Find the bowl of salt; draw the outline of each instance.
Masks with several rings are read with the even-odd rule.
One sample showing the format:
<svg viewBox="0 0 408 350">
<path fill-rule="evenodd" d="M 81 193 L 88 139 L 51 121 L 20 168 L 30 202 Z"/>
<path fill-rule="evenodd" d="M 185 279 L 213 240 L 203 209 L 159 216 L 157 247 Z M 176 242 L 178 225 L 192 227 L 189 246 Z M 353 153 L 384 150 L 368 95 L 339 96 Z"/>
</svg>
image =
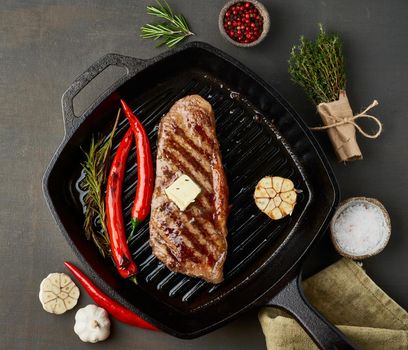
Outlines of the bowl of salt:
<svg viewBox="0 0 408 350">
<path fill-rule="evenodd" d="M 388 243 L 391 233 L 391 224 L 389 214 L 383 205 L 377 199 L 362 197 L 352 197 L 340 203 L 330 223 L 331 238 L 336 249 L 341 255 L 354 260 L 361 260 L 377 254 L 383 250 Z"/>
</svg>

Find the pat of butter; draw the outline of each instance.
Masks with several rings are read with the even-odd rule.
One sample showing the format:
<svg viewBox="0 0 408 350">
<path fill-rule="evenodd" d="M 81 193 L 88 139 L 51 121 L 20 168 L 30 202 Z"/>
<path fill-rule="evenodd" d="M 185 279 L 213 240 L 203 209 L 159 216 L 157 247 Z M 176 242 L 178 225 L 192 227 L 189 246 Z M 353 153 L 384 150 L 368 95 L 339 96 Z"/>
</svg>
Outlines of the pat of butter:
<svg viewBox="0 0 408 350">
<path fill-rule="evenodd" d="M 183 174 L 174 182 L 169 187 L 164 190 L 169 199 L 173 201 L 178 207 L 183 212 L 190 204 L 194 202 L 194 201 L 201 191 L 200 187 L 188 176 Z"/>
</svg>

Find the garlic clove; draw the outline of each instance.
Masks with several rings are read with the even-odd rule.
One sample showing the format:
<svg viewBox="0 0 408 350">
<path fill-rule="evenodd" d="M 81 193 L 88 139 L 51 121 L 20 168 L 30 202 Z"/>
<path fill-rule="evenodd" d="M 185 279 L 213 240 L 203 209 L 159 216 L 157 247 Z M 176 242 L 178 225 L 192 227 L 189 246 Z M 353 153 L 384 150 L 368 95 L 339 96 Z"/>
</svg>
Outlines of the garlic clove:
<svg viewBox="0 0 408 350">
<path fill-rule="evenodd" d="M 52 282 L 56 280 L 56 276 L 52 276 L 52 280 L 51 278 L 47 278 L 42 281 L 40 285 L 40 289 L 42 289 L 46 291 L 49 291 L 57 295 L 58 293 L 59 295 L 60 290 L 59 286 Z M 53 275 L 55 274 L 51 274 L 49 276 Z"/>
<path fill-rule="evenodd" d="M 255 194 L 255 197 L 258 198 L 266 198 L 270 197 L 269 193 L 266 191 L 268 190 L 262 187 L 258 186 L 257 187 Z"/>
<path fill-rule="evenodd" d="M 56 299 L 57 297 L 54 293 L 50 292 L 45 292 L 41 294 L 40 294 L 39 298 L 40 298 L 41 303 L 47 303 L 52 300 Z"/>
<path fill-rule="evenodd" d="M 78 287 L 73 284 L 73 281 L 72 283 L 72 288 L 70 292 L 69 291 L 69 296 L 74 299 L 77 300 L 79 298 L 80 294 Z"/>
<path fill-rule="evenodd" d="M 64 300 L 64 303 L 67 310 L 72 310 L 70 309 L 74 308 L 77 303 L 77 299 L 73 298 L 69 296 Z"/>
<path fill-rule="evenodd" d="M 293 206 L 290 204 L 286 202 L 282 202 L 279 207 L 281 212 L 283 216 L 291 215 L 293 211 Z"/>
<path fill-rule="evenodd" d="M 265 210 L 270 200 L 269 198 L 256 198 L 256 204 L 261 211 Z"/>
<path fill-rule="evenodd" d="M 59 298 L 57 298 L 56 304 L 53 311 L 56 315 L 64 313 L 68 310 L 67 309 L 63 300 Z"/>
<path fill-rule="evenodd" d="M 267 215 L 271 217 L 274 220 L 278 220 L 282 218 L 283 217 L 281 212 L 279 208 L 275 208 L 271 211 L 266 213 L 268 214 Z"/>
<path fill-rule="evenodd" d="M 274 204 L 274 200 L 270 200 L 270 198 L 267 206 L 264 210 L 266 212 L 272 212 L 276 207 L 275 202 Z"/>
<path fill-rule="evenodd" d="M 64 299 L 66 299 L 68 296 L 69 295 L 65 292 L 63 292 L 61 291 L 59 295 L 59 298 Z"/>
<path fill-rule="evenodd" d="M 278 196 L 273 199 L 273 200 L 276 207 L 279 207 L 280 203 L 281 205 L 282 199 Z"/>
<path fill-rule="evenodd" d="M 60 286 L 60 274 L 58 273 L 52 273 L 47 277 L 48 281 L 49 281 L 55 286 L 59 288 Z"/>
<path fill-rule="evenodd" d="M 63 288 L 72 283 L 73 283 L 71 279 L 68 275 L 62 274 L 60 274 L 60 284 L 61 288 Z"/>
<path fill-rule="evenodd" d="M 284 178 L 282 183 L 281 192 L 285 192 L 292 191 L 294 189 L 294 185 L 292 181 L 289 179 Z"/>
<path fill-rule="evenodd" d="M 265 190 L 267 191 L 265 192 L 267 192 L 269 197 L 272 198 L 274 198 L 277 194 L 277 193 L 274 189 L 270 188 L 269 188 Z"/>
<path fill-rule="evenodd" d="M 54 313 L 54 311 L 57 301 L 56 297 L 55 299 L 54 299 L 42 304 L 44 310 L 50 313 Z"/>
<path fill-rule="evenodd" d="M 272 177 L 272 182 L 273 186 L 272 186 L 274 190 L 278 193 L 281 192 L 281 189 L 283 182 L 284 179 L 282 177 L 274 176 L 276 177 Z"/>
<path fill-rule="evenodd" d="M 262 178 L 259 182 L 258 185 L 263 188 L 270 188 L 274 187 L 272 185 L 272 178 L 270 177 L 266 177 Z"/>
<path fill-rule="evenodd" d="M 296 203 L 297 195 L 295 191 L 292 190 L 288 192 L 284 192 L 280 194 L 281 199 L 285 202 L 289 204 L 294 204 Z"/>
</svg>

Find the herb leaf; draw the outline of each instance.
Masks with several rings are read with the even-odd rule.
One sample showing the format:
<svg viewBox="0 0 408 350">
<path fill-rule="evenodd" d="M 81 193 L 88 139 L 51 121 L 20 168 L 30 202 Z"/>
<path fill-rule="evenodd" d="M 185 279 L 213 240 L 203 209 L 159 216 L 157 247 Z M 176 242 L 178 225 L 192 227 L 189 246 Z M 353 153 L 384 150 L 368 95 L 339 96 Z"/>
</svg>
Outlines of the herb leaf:
<svg viewBox="0 0 408 350">
<path fill-rule="evenodd" d="M 157 46 L 167 45 L 170 48 L 176 45 L 187 37 L 195 34 L 190 31 L 187 21 L 181 14 L 175 15 L 169 5 L 165 0 L 156 0 L 158 6 L 147 6 L 147 14 L 166 20 L 163 22 L 148 24 L 141 27 L 141 37 L 146 39 L 161 40 Z"/>
</svg>

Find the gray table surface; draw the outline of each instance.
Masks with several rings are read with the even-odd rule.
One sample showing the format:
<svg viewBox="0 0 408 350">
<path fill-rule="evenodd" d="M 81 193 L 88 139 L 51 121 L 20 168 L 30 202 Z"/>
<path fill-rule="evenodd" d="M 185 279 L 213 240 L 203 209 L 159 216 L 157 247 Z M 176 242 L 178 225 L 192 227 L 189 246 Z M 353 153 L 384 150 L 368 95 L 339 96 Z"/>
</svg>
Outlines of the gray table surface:
<svg viewBox="0 0 408 350">
<path fill-rule="evenodd" d="M 73 331 L 74 311 L 58 317 L 44 312 L 38 300 L 39 282 L 50 272 L 63 270 L 63 260 L 78 261 L 52 219 L 43 199 L 41 181 L 44 170 L 63 135 L 60 100 L 62 94 L 76 76 L 102 55 L 112 52 L 143 58 L 152 57 L 165 49 L 156 49 L 151 42 L 139 38 L 139 26 L 148 21 L 144 6 L 153 1 L 47 0 L 2 0 L 0 4 L 0 283 L 0 349 L 84 349 L 92 346 L 81 343 Z M 286 1 L 282 0 L 264 1 L 271 14 L 271 32 L 264 43 L 253 49 L 239 49 L 225 42 L 218 33 L 217 16 L 224 1 L 172 1 L 173 7 L 185 14 L 197 35 L 196 39 L 210 43 L 237 58 L 278 89 L 310 125 L 319 123 L 314 108 L 290 81 L 287 72 L 288 53 L 300 34 L 313 35 L 317 32 L 317 22 L 323 22 L 328 29 L 340 32 L 345 42 L 350 100 L 356 111 L 378 98 L 380 105 L 374 112 L 384 121 L 384 134 L 376 141 L 358 138 L 366 159 L 347 165 L 337 164 L 326 135 L 317 136 L 333 165 L 344 198 L 357 195 L 372 196 L 382 201 L 390 212 L 393 227 L 392 238 L 384 252 L 366 261 L 365 266 L 370 276 L 403 307 L 408 308 L 408 220 L 407 209 L 408 188 L 406 181 L 408 146 L 407 63 L 408 5 L 405 1 L 365 0 Z M 109 341 L 94 346 L 100 348 L 143 349 L 263 349 L 266 345 L 255 312 L 251 312 L 221 329 L 199 339 L 184 341 L 166 335 L 147 332 L 113 322 L 113 333 Z M 327 237 L 315 249 L 307 261 L 309 274 L 337 258 Z M 91 300 L 83 293 L 79 305 L 84 306 Z"/>
</svg>

